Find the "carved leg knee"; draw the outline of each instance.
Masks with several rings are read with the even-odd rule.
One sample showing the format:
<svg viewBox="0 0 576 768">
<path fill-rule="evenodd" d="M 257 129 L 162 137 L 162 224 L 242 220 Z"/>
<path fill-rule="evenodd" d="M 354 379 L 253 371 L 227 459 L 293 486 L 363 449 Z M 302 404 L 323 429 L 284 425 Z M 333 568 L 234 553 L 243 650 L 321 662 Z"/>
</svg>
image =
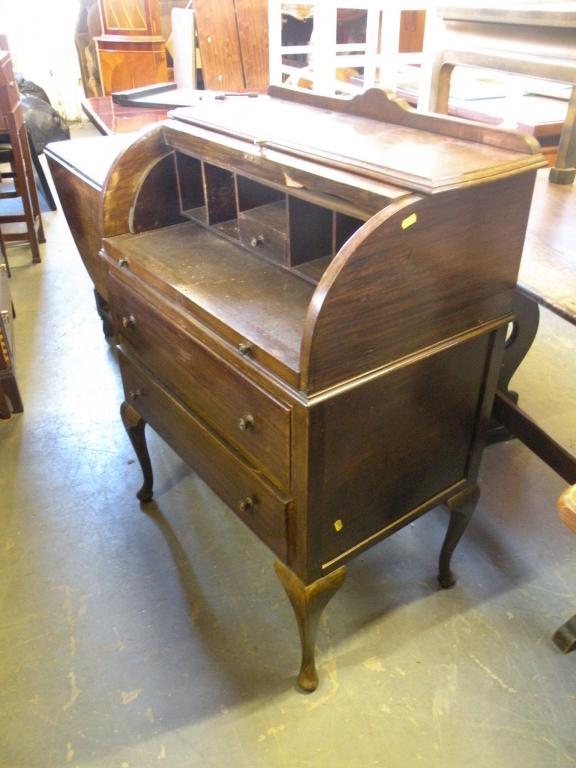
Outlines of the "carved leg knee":
<svg viewBox="0 0 576 768">
<path fill-rule="evenodd" d="M 456 578 L 450 568 L 451 558 L 456 547 L 468 525 L 476 507 L 479 496 L 479 490 L 477 486 L 473 486 L 447 502 L 447 506 L 450 511 L 450 520 L 440 555 L 438 580 L 442 588 L 448 589 L 456 584 Z"/>
<path fill-rule="evenodd" d="M 298 626 L 301 643 L 302 657 L 301 666 L 298 678 L 298 684 L 304 691 L 311 692 L 315 690 L 318 684 L 318 677 L 315 664 L 315 647 L 318 624 L 323 610 L 331 598 L 343 583 L 346 575 L 346 567 L 342 567 L 309 585 L 305 585 L 289 568 L 279 561 L 275 561 L 274 565 L 276 573 L 292 605 Z"/>
<path fill-rule="evenodd" d="M 150 459 L 146 443 L 145 430 L 146 423 L 133 407 L 126 402 L 123 402 L 120 409 L 122 421 L 140 464 L 143 475 L 143 485 L 137 493 L 137 498 L 143 502 L 147 502 L 152 499 L 153 491 L 153 476 Z"/>
</svg>

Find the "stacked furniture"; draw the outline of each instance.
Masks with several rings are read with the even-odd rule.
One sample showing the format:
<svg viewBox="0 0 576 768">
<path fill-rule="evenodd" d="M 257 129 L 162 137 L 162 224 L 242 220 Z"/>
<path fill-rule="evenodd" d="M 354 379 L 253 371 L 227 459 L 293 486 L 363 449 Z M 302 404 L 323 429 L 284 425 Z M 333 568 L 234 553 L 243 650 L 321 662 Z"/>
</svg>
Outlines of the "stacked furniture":
<svg viewBox="0 0 576 768">
<path fill-rule="evenodd" d="M 0 227 L 4 224 L 23 224 L 24 231 L 4 231 L 4 241 L 25 241 L 29 243 L 32 254 L 33 264 L 41 261 L 39 244 L 45 242 L 44 232 L 36 188 L 33 163 L 18 88 L 15 82 L 10 54 L 5 50 L 0 50 L 0 133 L 9 146 L 8 158 L 10 163 L 9 182 L 0 176 Z"/>
<path fill-rule="evenodd" d="M 526 77 L 535 77 L 572 85 L 567 115 L 562 130 L 555 164 L 550 173 L 550 181 L 561 184 L 572 184 L 576 175 L 576 49 L 574 45 L 576 30 L 576 8 L 573 3 L 499 5 L 485 8 L 465 7 L 449 7 L 437 9 L 437 19 L 430 19 L 425 44 L 428 62 L 425 67 L 420 89 L 420 103 L 432 111 L 447 113 L 452 72 L 455 66 L 484 68 Z"/>
</svg>

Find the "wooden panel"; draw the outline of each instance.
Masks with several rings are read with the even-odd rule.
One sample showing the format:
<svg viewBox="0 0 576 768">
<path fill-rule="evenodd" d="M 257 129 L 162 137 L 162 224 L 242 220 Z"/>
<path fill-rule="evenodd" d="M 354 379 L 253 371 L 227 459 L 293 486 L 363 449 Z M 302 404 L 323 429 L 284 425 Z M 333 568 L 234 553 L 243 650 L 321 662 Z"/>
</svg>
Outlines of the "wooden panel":
<svg viewBox="0 0 576 768">
<path fill-rule="evenodd" d="M 157 83 L 167 82 L 168 76 L 165 53 L 162 44 L 155 50 L 128 50 L 118 47 L 114 50 L 105 50 L 99 47 L 98 54 L 103 91 L 105 95 L 120 91 L 127 90 Z"/>
<path fill-rule="evenodd" d="M 421 52 L 423 49 L 423 45 L 426 17 L 426 10 L 414 10 L 412 11 L 402 11 L 400 21 L 400 30 L 399 47 L 398 49 L 400 53 L 409 52 Z"/>
<path fill-rule="evenodd" d="M 238 207 L 239 211 L 244 211 L 284 199 L 285 197 L 284 193 L 276 189 L 261 183 L 257 182 L 250 178 L 243 176 L 237 176 Z"/>
<path fill-rule="evenodd" d="M 120 154 L 134 141 L 136 134 L 126 134 L 115 136 L 104 136 L 76 139 L 48 144 L 45 149 L 46 155 L 75 175 L 83 179 L 97 189 L 101 190 L 111 166 Z"/>
<path fill-rule="evenodd" d="M 183 406 L 166 392 L 142 369 L 134 363 L 119 348 L 119 357 L 126 398 L 142 416 L 169 444 L 208 484 L 237 515 L 282 559 L 286 560 L 286 520 L 289 500 L 280 496 L 218 439 Z M 239 505 L 247 499 L 251 499 L 254 506 L 250 509 L 244 509 Z"/>
<path fill-rule="evenodd" d="M 483 375 L 490 349 L 488 333 L 398 368 L 367 383 L 330 399 L 313 409 L 311 416 L 314 437 L 311 445 L 313 488 L 310 504 L 311 530 L 318 556 L 324 564 L 399 520 L 412 510 L 466 478 L 468 463 L 475 435 L 475 423 L 481 400 Z"/>
<path fill-rule="evenodd" d="M 180 207 L 182 211 L 194 209 L 205 206 L 205 199 L 201 163 L 198 159 L 180 153 L 176 153 L 176 163 L 180 197 Z"/>
<path fill-rule="evenodd" d="M 204 86 L 209 89 L 229 91 L 242 91 L 245 87 L 245 83 L 234 0 L 195 0 L 194 7 Z"/>
<path fill-rule="evenodd" d="M 102 298 L 107 301 L 108 293 L 105 264 L 98 255 L 101 239 L 101 225 L 99 213 L 100 190 L 81 177 L 72 172 L 64 165 L 47 153 L 48 162 L 54 183 L 70 230 L 85 267 L 96 289 Z"/>
<path fill-rule="evenodd" d="M 336 213 L 335 215 L 334 230 L 334 251 L 336 254 L 345 243 L 365 222 L 355 218 Z"/>
<path fill-rule="evenodd" d="M 272 150 L 277 150 L 376 180 L 400 184 L 410 189 L 431 193 L 477 182 L 487 177 L 506 176 L 525 168 L 542 166 L 546 164 L 536 140 L 530 137 L 444 116 L 417 113 L 401 100 L 392 98 L 383 91 L 374 88 L 352 99 L 330 98 L 272 86 L 269 92 L 279 98 L 259 97 L 251 100 L 249 110 L 241 100 L 229 99 L 215 105 L 204 105 L 202 110 L 188 108 L 176 111 L 179 118 L 196 125 L 216 130 Z"/>
<path fill-rule="evenodd" d="M 17 105 L 20 99 L 20 95 L 18 89 L 15 85 L 12 63 L 10 54 L 6 51 L 0 51 L 0 111 L 5 111 L 12 112 Z"/>
<path fill-rule="evenodd" d="M 184 121 L 172 120 L 166 124 L 164 130 L 167 143 L 175 149 L 202 157 L 209 162 L 219 163 L 266 183 L 272 183 L 285 192 L 316 195 L 324 197 L 328 206 L 352 216 L 366 217 L 379 211 L 391 201 L 407 196 L 406 190 L 379 180 L 365 178 L 346 170 L 326 167 L 294 156 L 268 151 L 264 153 L 254 144 L 188 125 Z M 188 114 L 186 110 L 175 110 L 174 114 Z"/>
<path fill-rule="evenodd" d="M 333 249 L 333 211 L 293 197 L 288 198 L 290 244 L 289 249 L 290 265 L 297 265 L 312 260 L 332 255 Z"/>
<path fill-rule="evenodd" d="M 139 357 L 178 397 L 269 476 L 279 487 L 290 488 L 290 409 L 278 402 L 222 361 L 191 336 L 188 329 L 167 320 L 162 302 L 151 303 L 149 295 L 141 295 L 110 274 L 111 300 L 116 331 L 122 338 L 121 343 L 135 350 Z M 130 323 L 124 328 L 123 318 L 130 318 Z M 246 423 L 246 416 L 252 417 L 252 425 Z"/>
<path fill-rule="evenodd" d="M 164 136 L 161 126 L 153 126 L 148 132 L 141 134 L 132 142 L 127 150 L 119 154 L 111 169 L 109 178 L 102 195 L 100 205 L 102 221 L 102 233 L 103 237 L 121 234 L 130 231 L 131 214 L 134 200 L 141 185 L 148 171 L 162 156 L 171 153 L 164 143 Z"/>
<path fill-rule="evenodd" d="M 302 345 L 302 388 L 311 392 L 331 385 L 342 379 L 372 369 L 508 313 L 520 262 L 534 178 L 532 174 L 513 177 L 492 184 L 398 204 L 377 215 L 352 237 L 327 269 L 312 302 Z"/>
<path fill-rule="evenodd" d="M 210 164 L 203 163 L 206 205 L 207 205 L 208 224 L 214 224 L 229 221 L 236 218 L 237 214 L 234 177 L 232 172 Z"/>
<path fill-rule="evenodd" d="M 268 11 L 268 0 L 235 0 L 236 15 L 244 75 L 245 86 L 248 90 L 263 91 L 268 87 L 269 81 Z"/>
<path fill-rule="evenodd" d="M 186 220 L 180 213 L 180 200 L 177 181 L 174 153 L 165 156 L 152 166 L 138 192 L 134 205 L 131 230 L 136 233 L 177 223 Z"/>
</svg>

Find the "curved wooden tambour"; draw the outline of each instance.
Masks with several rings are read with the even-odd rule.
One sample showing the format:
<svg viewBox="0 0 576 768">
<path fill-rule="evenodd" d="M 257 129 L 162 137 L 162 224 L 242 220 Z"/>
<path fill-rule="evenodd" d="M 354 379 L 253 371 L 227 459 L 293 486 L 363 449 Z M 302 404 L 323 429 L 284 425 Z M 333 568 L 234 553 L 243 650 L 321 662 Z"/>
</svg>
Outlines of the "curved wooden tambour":
<svg viewBox="0 0 576 768">
<path fill-rule="evenodd" d="M 156 126 L 138 135 L 134 142 L 120 153 L 110 168 L 103 186 L 103 192 L 100 198 L 100 216 L 102 237 L 112 237 L 130 232 L 135 200 L 144 182 L 154 168 L 170 151 L 164 143 L 164 135 L 160 126 Z"/>
<path fill-rule="evenodd" d="M 413 195 L 390 206 L 374 216 L 348 240 L 322 277 L 309 308 L 304 330 L 301 355 L 302 389 L 310 393 L 326 388 L 340 381 L 386 364 L 402 356 L 507 314 L 510 309 L 520 262 L 535 174 L 505 178 L 491 185 L 466 188 L 424 198 Z M 492 206 L 495 193 L 503 204 L 498 207 Z"/>
</svg>

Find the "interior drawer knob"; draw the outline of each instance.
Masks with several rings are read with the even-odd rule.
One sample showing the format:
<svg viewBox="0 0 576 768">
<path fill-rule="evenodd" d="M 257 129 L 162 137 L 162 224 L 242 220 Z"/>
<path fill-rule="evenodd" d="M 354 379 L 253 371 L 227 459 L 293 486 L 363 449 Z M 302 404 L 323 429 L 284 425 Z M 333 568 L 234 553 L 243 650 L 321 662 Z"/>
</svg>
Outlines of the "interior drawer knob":
<svg viewBox="0 0 576 768">
<path fill-rule="evenodd" d="M 238 344 L 238 351 L 239 351 L 241 355 L 246 356 L 250 355 L 252 352 L 252 346 L 249 342 L 245 341 L 242 342 Z"/>
<path fill-rule="evenodd" d="M 250 414 L 246 414 L 239 419 L 238 425 L 239 429 L 243 431 L 252 430 L 254 427 L 254 417 Z"/>
<path fill-rule="evenodd" d="M 253 497 L 249 496 L 239 502 L 239 511 L 243 513 L 250 513 L 254 511 L 255 502 Z"/>
<path fill-rule="evenodd" d="M 250 241 L 251 246 L 255 248 L 263 244 L 264 242 L 264 237 L 261 233 L 257 235 L 252 237 Z"/>
<path fill-rule="evenodd" d="M 120 258 L 117 263 L 119 267 L 123 268 L 127 268 L 129 265 L 128 260 L 124 258 Z"/>
<path fill-rule="evenodd" d="M 143 395 L 143 391 L 142 390 L 138 388 L 139 389 L 131 390 L 129 392 L 129 398 L 134 401 L 141 397 Z"/>
<path fill-rule="evenodd" d="M 134 316 L 130 314 L 130 315 L 122 317 L 122 326 L 126 329 L 132 329 L 136 327 L 136 320 Z"/>
</svg>

